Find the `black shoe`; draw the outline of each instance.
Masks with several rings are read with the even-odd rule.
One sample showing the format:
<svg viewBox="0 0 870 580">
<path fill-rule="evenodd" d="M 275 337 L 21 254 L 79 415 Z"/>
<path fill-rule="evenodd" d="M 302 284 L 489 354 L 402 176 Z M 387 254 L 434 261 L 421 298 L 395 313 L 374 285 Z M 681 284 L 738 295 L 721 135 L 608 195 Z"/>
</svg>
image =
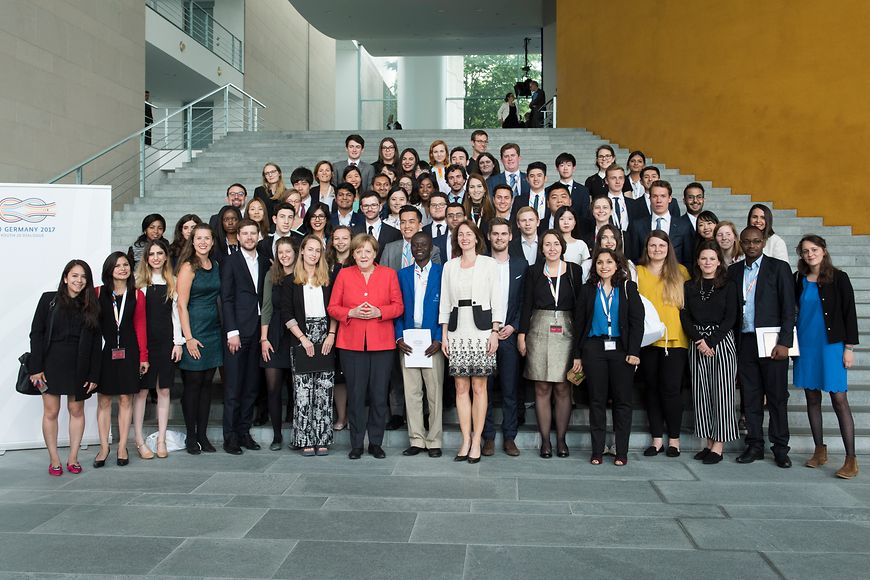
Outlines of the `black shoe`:
<svg viewBox="0 0 870 580">
<path fill-rule="evenodd" d="M 402 427 L 405 423 L 404 417 L 397 415 L 392 415 L 390 419 L 387 423 L 385 427 L 386 430 L 396 430 Z"/>
<path fill-rule="evenodd" d="M 224 451 L 229 454 L 236 455 L 242 455 L 243 452 L 235 435 L 231 435 L 225 439 L 223 446 Z"/>
<path fill-rule="evenodd" d="M 369 444 L 368 449 L 368 453 L 377 459 L 383 459 L 387 456 L 384 451 L 380 445 Z"/>
<path fill-rule="evenodd" d="M 664 451 L 664 447 L 657 448 L 651 445 L 643 451 L 643 455 L 646 457 L 650 457 L 658 455 Z"/>
<path fill-rule="evenodd" d="M 104 467 L 107 459 L 110 453 L 110 448 L 108 452 L 107 450 L 106 456 L 102 459 L 95 459 L 93 463 L 93 467 L 96 468 L 100 468 Z M 99 456 L 99 451 L 98 454 Z"/>
<path fill-rule="evenodd" d="M 430 458 L 438 458 L 442 457 L 442 449 L 440 448 L 432 448 L 428 449 L 428 454 Z"/>
<path fill-rule="evenodd" d="M 461 455 L 457 454 L 452 461 L 457 462 L 464 462 L 468 460 L 468 454 L 466 453 L 465 455 Z"/>
<path fill-rule="evenodd" d="M 277 437 L 279 438 L 273 438 L 273 440 L 269 447 L 270 451 L 279 451 L 282 449 L 283 445 L 283 441 L 281 437 Z"/>
<path fill-rule="evenodd" d="M 673 446 L 668 446 L 666 452 L 666 456 L 672 458 L 679 457 L 681 453 L 679 448 L 677 448 Z"/>
<path fill-rule="evenodd" d="M 240 442 L 242 446 L 249 450 L 260 450 L 261 446 L 254 440 L 250 433 L 247 433 L 240 438 Z"/>
<path fill-rule="evenodd" d="M 541 445 L 539 453 L 540 457 L 543 458 L 548 459 L 552 457 L 552 450 L 550 442 L 546 442 Z"/>
<path fill-rule="evenodd" d="M 736 462 L 743 464 L 748 464 L 753 462 L 757 460 L 762 460 L 764 457 L 764 452 L 761 450 L 755 449 L 751 447 L 747 447 L 745 451 L 741 455 L 737 457 Z"/>
<path fill-rule="evenodd" d="M 401 453 L 405 456 L 415 456 L 426 450 L 420 447 L 415 446 L 411 446 L 405 450 Z"/>
<path fill-rule="evenodd" d="M 569 454 L 569 449 L 565 441 L 557 441 L 557 451 L 556 453 L 557 457 L 564 458 L 569 457 L 570 453 Z"/>
<path fill-rule="evenodd" d="M 481 460 L 481 456 L 479 456 L 475 458 L 468 456 L 467 461 L 470 464 L 475 464 L 480 462 Z"/>
<path fill-rule="evenodd" d="M 721 462 L 723 458 L 723 455 L 718 453 L 714 452 L 708 450 L 708 454 L 704 458 L 702 462 L 703 464 L 708 465 L 715 464 Z"/>
<path fill-rule="evenodd" d="M 780 456 L 775 458 L 775 461 L 778 467 L 783 468 L 792 468 L 792 463 L 790 459 L 787 454 Z"/>
<path fill-rule="evenodd" d="M 125 458 L 121 458 L 119 453 L 118 452 L 117 461 L 117 465 L 120 466 L 125 466 L 129 464 L 129 455 Z"/>
<path fill-rule="evenodd" d="M 192 455 L 198 455 L 202 453 L 201 444 L 192 436 L 187 436 L 185 443 L 185 448 L 187 452 Z"/>
<path fill-rule="evenodd" d="M 363 448 L 352 448 L 348 454 L 348 458 L 352 460 L 356 460 L 360 459 L 363 453 Z"/>
<path fill-rule="evenodd" d="M 197 440 L 200 448 L 202 452 L 209 453 L 216 453 L 216 448 L 212 444 L 207 437 L 203 437 Z"/>
<path fill-rule="evenodd" d="M 698 452 L 693 456 L 694 459 L 699 461 L 703 460 L 709 455 L 712 453 L 710 449 L 705 447 L 705 448 Z M 720 456 L 720 461 L 721 459 L 721 454 Z"/>
</svg>

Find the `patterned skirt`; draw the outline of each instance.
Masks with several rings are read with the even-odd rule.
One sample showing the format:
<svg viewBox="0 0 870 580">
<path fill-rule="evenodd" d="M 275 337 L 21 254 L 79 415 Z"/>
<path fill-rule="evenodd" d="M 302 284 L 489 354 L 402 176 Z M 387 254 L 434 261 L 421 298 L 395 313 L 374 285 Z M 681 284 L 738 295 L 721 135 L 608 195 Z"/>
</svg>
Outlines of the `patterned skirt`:
<svg viewBox="0 0 870 580">
<path fill-rule="evenodd" d="M 333 442 L 333 403 L 334 371 L 327 372 L 297 373 L 293 376 L 295 401 L 292 445 L 300 447 L 325 446 Z M 321 343 L 328 335 L 328 317 L 306 318 L 307 335 L 313 343 Z"/>
<path fill-rule="evenodd" d="M 491 331 L 478 329 L 474 323 L 471 307 L 460 307 L 456 330 L 448 334 L 448 346 L 449 350 L 448 371 L 451 376 L 457 377 L 488 376 L 494 374 L 496 370 L 496 355 L 487 355 L 487 344 Z"/>
</svg>

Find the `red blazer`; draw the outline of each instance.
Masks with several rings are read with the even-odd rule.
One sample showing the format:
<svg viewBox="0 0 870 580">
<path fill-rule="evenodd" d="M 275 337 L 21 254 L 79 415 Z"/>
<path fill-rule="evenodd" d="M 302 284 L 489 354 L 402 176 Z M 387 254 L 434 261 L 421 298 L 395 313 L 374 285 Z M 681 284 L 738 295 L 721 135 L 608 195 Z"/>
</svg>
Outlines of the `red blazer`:
<svg viewBox="0 0 870 580">
<path fill-rule="evenodd" d="M 396 349 L 393 319 L 402 315 L 404 307 L 396 270 L 376 264 L 367 284 L 358 267 L 352 266 L 341 269 L 333 286 L 328 311 L 329 315 L 339 322 L 336 343 L 337 348 L 358 351 L 378 351 Z M 380 319 L 365 320 L 348 317 L 349 311 L 366 301 L 380 309 L 382 314 Z"/>
</svg>

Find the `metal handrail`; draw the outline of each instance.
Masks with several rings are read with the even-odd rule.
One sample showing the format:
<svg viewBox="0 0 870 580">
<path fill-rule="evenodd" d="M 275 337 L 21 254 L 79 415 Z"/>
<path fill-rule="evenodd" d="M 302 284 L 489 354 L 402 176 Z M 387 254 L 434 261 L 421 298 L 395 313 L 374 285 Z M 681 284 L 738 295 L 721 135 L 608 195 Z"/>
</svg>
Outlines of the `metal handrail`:
<svg viewBox="0 0 870 580">
<path fill-rule="evenodd" d="M 184 3 L 179 0 L 145 0 L 146 5 L 163 18 L 183 32 L 199 44 L 235 68 L 240 72 L 244 72 L 244 43 L 204 9 L 192 1 L 187 3 L 190 13 L 186 12 Z M 230 49 L 219 50 L 223 36 L 229 37 Z M 209 26 L 203 26 L 200 20 L 191 17 L 195 11 Z"/>
<path fill-rule="evenodd" d="M 225 96 L 225 129 L 229 129 L 229 111 L 228 106 L 230 89 L 235 90 L 248 100 L 247 108 L 251 115 L 249 120 L 254 132 L 259 129 L 259 109 L 267 109 L 266 105 L 233 84 L 230 83 L 212 91 L 190 103 L 184 107 L 116 142 L 50 180 L 49 183 L 55 183 L 75 172 L 76 176 L 76 183 L 83 183 L 82 169 L 87 165 L 134 139 L 140 141 L 140 149 L 144 152 L 144 141 L 145 133 L 160 125 L 166 125 L 168 120 L 186 111 L 192 111 L 197 104 L 215 95 L 223 92 Z M 191 116 L 188 114 L 188 155 L 190 155 L 191 146 L 190 139 L 192 124 Z M 253 107 L 254 103 L 259 107 Z"/>
<path fill-rule="evenodd" d="M 557 110 L 557 95 L 555 95 L 545 103 L 541 110 L 543 117 L 543 127 L 547 128 L 548 126 L 547 122 L 549 117 L 551 119 L 552 125 L 548 125 L 555 129 L 557 126 L 557 120 L 556 116 Z M 552 104 L 552 108 L 548 107 Z"/>
</svg>

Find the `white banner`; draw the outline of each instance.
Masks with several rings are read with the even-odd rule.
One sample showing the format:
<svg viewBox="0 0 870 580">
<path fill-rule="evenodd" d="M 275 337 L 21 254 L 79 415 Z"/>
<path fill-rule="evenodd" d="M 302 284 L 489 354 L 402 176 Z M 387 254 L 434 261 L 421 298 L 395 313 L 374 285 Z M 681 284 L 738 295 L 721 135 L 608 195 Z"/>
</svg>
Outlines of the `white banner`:
<svg viewBox="0 0 870 580">
<path fill-rule="evenodd" d="M 15 390 L 20 355 L 30 350 L 29 337 L 32 320 L 38 300 L 43 292 L 57 289 L 64 266 L 73 258 L 82 259 L 90 265 L 95 285 L 99 285 L 102 265 L 111 248 L 111 190 L 110 186 L 78 185 L 0 184 L 0 269 L 4 277 L 0 315 L 0 328 L 3 334 L 3 347 L 0 351 L 0 450 L 45 447 L 42 432 L 42 397 L 22 395 Z M 96 421 L 96 396 L 92 396 L 85 405 L 86 425 L 83 444 L 99 443 Z M 61 402 L 58 439 L 59 445 L 69 445 L 67 404 L 64 397 Z"/>
</svg>

